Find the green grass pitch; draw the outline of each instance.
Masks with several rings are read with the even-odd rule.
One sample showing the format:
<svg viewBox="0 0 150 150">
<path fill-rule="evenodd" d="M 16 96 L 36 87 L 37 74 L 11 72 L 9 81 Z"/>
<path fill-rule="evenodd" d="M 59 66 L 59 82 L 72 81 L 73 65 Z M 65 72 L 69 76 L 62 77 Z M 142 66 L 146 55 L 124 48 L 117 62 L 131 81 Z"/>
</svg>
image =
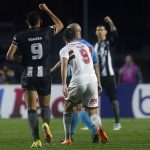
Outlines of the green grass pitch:
<svg viewBox="0 0 150 150">
<path fill-rule="evenodd" d="M 75 136 L 74 137 L 74 143 L 71 145 L 59 145 L 59 140 L 64 136 L 62 120 L 60 119 L 53 119 L 51 122 L 51 127 L 54 139 L 53 143 L 47 146 L 46 145 L 39 149 L 44 150 L 49 150 L 47 149 L 57 150 L 150 150 L 150 119 L 123 119 L 121 120 L 122 124 L 122 129 L 119 131 L 112 131 L 113 125 L 113 120 L 111 119 L 103 119 L 103 126 L 108 134 L 109 140 L 108 144 L 104 145 L 100 143 L 96 144 L 92 144 L 91 141 L 91 134 L 87 131 L 81 131 L 79 128 L 83 126 L 80 124 L 77 131 Z M 28 124 L 27 120 L 19 119 L 13 119 L 5 120 L 1 119 L 0 122 L 0 150 L 26 150 L 31 149 L 30 147 L 32 143 L 32 138 Z M 41 123 L 40 126 L 40 131 L 41 139 L 43 142 L 43 137 L 41 129 Z"/>
</svg>

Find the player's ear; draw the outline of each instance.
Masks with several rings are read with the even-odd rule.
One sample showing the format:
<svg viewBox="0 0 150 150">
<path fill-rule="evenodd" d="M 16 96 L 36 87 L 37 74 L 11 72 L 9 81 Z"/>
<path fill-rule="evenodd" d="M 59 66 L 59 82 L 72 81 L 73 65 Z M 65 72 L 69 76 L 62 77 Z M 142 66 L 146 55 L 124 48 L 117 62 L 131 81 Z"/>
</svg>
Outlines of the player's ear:
<svg viewBox="0 0 150 150">
<path fill-rule="evenodd" d="M 106 29 L 106 36 L 108 32 Z"/>
<path fill-rule="evenodd" d="M 97 29 L 96 27 L 95 34 L 97 37 Z"/>
<path fill-rule="evenodd" d="M 97 26 L 95 30 L 95 34 L 97 37 Z"/>
</svg>

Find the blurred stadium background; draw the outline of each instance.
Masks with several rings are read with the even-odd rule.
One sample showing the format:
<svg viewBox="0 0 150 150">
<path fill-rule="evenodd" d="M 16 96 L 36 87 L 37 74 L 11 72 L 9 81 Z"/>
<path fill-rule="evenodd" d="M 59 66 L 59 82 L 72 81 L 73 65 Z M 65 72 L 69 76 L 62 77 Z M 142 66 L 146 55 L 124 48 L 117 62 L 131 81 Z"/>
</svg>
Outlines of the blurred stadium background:
<svg viewBox="0 0 150 150">
<path fill-rule="evenodd" d="M 150 31 L 150 19 L 149 10 L 150 2 L 146 0 L 111 0 L 113 1 L 105 0 L 106 1 L 98 0 L 66 0 L 62 1 L 58 0 L 42 0 L 24 0 L 20 1 L 16 0 L 11 1 L 7 0 L 2 0 L 0 7 L 0 62 L 1 66 L 5 64 L 11 65 L 11 66 L 15 71 L 15 82 L 18 83 L 20 82 L 20 74 L 17 65 L 10 64 L 6 62 L 5 55 L 8 48 L 15 33 L 22 30 L 26 28 L 25 21 L 25 14 L 31 10 L 38 10 L 37 4 L 40 2 L 46 2 L 51 9 L 58 15 L 63 22 L 65 26 L 72 22 L 77 22 L 82 25 L 83 31 L 83 37 L 93 44 L 96 42 L 95 29 L 98 24 L 100 24 L 105 16 L 110 16 L 116 25 L 119 33 L 119 39 L 116 51 L 114 52 L 113 57 L 116 74 L 118 73 L 118 69 L 121 67 L 124 62 L 124 58 L 126 54 L 132 54 L 136 63 L 140 66 L 143 75 L 144 83 L 150 83 L 150 71 L 149 67 L 150 63 L 150 37 L 149 39 Z M 60 49 L 64 44 L 61 37 L 61 32 L 56 38 L 53 49 L 52 54 L 52 65 L 56 63 L 59 58 L 58 53 Z M 46 15 L 42 13 L 43 17 L 43 24 L 47 25 L 51 24 L 51 20 Z M 57 73 L 53 79 L 54 83 L 60 83 L 60 78 Z"/>
<path fill-rule="evenodd" d="M 76 22 L 82 25 L 82 36 L 94 45 L 96 41 L 95 29 L 98 24 L 100 24 L 105 16 L 110 16 L 114 22 L 118 30 L 119 34 L 119 40 L 116 48 L 112 55 L 113 55 L 113 59 L 116 76 L 116 79 L 118 79 L 118 73 L 119 69 L 124 63 L 124 57 L 128 54 L 132 55 L 136 64 L 140 67 L 143 77 L 143 83 L 150 83 L 150 38 L 149 39 L 150 31 L 150 19 L 149 10 L 150 2 L 146 0 L 115 0 L 111 1 L 107 0 L 104 1 L 100 0 L 73 0 L 71 1 L 67 0 L 63 1 L 57 0 L 47 0 L 43 1 L 39 0 L 24 0 L 20 1 L 16 0 L 12 1 L 6 0 L 2 0 L 0 7 L 0 71 L 0 75 L 3 70 L 6 74 L 0 76 L 0 85 L 1 89 L 0 104 L 2 106 L 4 97 L 3 94 L 8 92 L 4 92 L 3 86 L 5 86 L 6 91 L 10 88 L 9 84 L 15 84 L 15 85 L 20 83 L 21 69 L 20 65 L 18 64 L 7 62 L 5 56 L 12 39 L 15 34 L 20 31 L 26 29 L 25 18 L 26 14 L 31 10 L 38 10 L 38 4 L 41 2 L 45 2 L 60 18 L 66 27 L 69 23 Z M 134 89 L 138 87 L 134 85 L 128 85 L 122 88 L 124 89 L 119 88 L 119 98 L 121 102 L 126 101 L 131 106 Z M 57 35 L 53 44 L 51 67 L 59 60 L 59 51 L 64 45 L 62 38 L 62 32 Z M 146 90 L 142 91 L 139 99 L 140 103 L 142 102 L 140 98 L 147 98 L 142 108 L 147 105 L 145 115 L 148 116 L 150 113 L 147 107 L 148 101 L 148 97 L 147 93 L 149 93 L 148 86 L 143 85 L 139 85 L 139 89 Z M 53 74 L 53 84 L 61 84 L 60 72 L 59 71 Z M 42 13 L 43 21 L 43 26 L 51 25 L 52 23 L 48 16 Z M 127 115 L 121 112 L 122 117 L 128 117 L 135 115 L 131 112 L 127 114 Z M 109 101 L 108 106 L 109 108 Z"/>
<path fill-rule="evenodd" d="M 70 23 L 75 22 L 79 23 L 82 27 L 82 36 L 94 45 L 96 41 L 95 29 L 98 24 L 102 23 L 104 16 L 110 16 L 114 22 L 116 26 L 119 33 L 119 38 L 116 49 L 113 53 L 113 59 L 116 76 L 116 79 L 118 79 L 118 73 L 119 69 L 124 63 L 124 59 L 127 54 L 131 54 L 133 57 L 135 62 L 141 69 L 143 77 L 143 83 L 150 83 L 150 71 L 149 67 L 150 63 L 150 19 L 149 10 L 150 2 L 146 0 L 115 0 L 111 1 L 107 0 L 104 1 L 100 0 L 81 0 L 71 1 L 67 0 L 63 1 L 55 0 L 50 1 L 48 0 L 24 0 L 20 1 L 16 0 L 12 1 L 6 0 L 1 2 L 0 9 L 0 75 L 3 70 L 5 75 L 1 75 L 0 78 L 1 96 L 0 105 L 2 105 L 4 97 L 3 94 L 11 90 L 10 84 L 15 84 L 12 90 L 20 83 L 21 69 L 20 65 L 18 64 L 7 62 L 5 56 L 9 46 L 10 46 L 13 36 L 18 32 L 26 28 L 25 17 L 28 12 L 32 10 L 38 10 L 38 4 L 41 2 L 45 2 L 56 14 L 62 21 L 66 27 Z M 125 101 L 131 111 L 125 115 L 121 110 L 122 117 L 130 117 L 134 116 L 132 108 L 132 100 L 134 94 L 134 88 L 138 89 L 136 85 L 127 85 L 127 86 L 119 88 L 119 99 L 123 107 Z M 57 35 L 53 44 L 52 54 L 51 58 L 52 60 L 51 67 L 59 60 L 59 51 L 65 44 L 62 39 L 62 32 Z M 149 98 L 148 97 L 147 93 L 149 93 L 149 86 L 144 85 L 140 85 L 139 89 L 142 89 L 142 91 L 139 99 L 139 103 L 142 102 L 140 98 Z M 53 84 L 61 84 L 60 72 L 59 71 L 52 76 Z M 48 16 L 41 12 L 43 19 L 43 26 L 51 25 L 52 23 Z M 141 108 L 142 110 L 144 106 L 147 106 L 145 110 L 146 118 L 150 113 L 147 104 L 149 104 L 148 99 L 144 102 Z M 111 112 L 108 112 L 105 116 L 111 117 Z M 6 91 L 4 93 L 3 86 L 5 86 Z M 57 86 L 58 90 L 62 87 Z M 107 105 L 109 108 L 109 101 Z M 59 96 L 61 97 L 61 91 Z M 134 97 L 138 97 L 136 94 Z M 111 111 L 111 105 L 109 110 Z M 54 94 L 56 90 L 55 88 Z M 10 94 L 10 98 L 12 97 Z M 102 113 L 103 116 L 103 110 Z"/>
<path fill-rule="evenodd" d="M 141 69 L 143 80 L 143 84 L 118 85 L 118 97 L 120 104 L 121 118 L 150 118 L 150 53 L 150 14 L 149 10 L 150 6 L 150 1 L 146 0 L 42 0 L 44 1 L 38 0 L 1 0 L 0 9 L 0 114 L 1 118 L 9 118 L 13 117 L 25 118 L 27 117 L 25 105 L 22 95 L 22 91 L 19 84 L 20 83 L 21 69 L 19 64 L 11 63 L 6 61 L 5 56 L 14 34 L 26 28 L 25 21 L 25 14 L 31 10 L 38 10 L 38 3 L 45 2 L 49 7 L 62 21 L 66 27 L 69 23 L 76 22 L 82 26 L 83 32 L 82 30 L 83 37 L 94 45 L 96 42 L 95 27 L 100 24 L 105 16 L 110 16 L 114 22 L 119 33 L 119 40 L 117 44 L 117 47 L 113 54 L 113 60 L 117 80 L 119 68 L 124 64 L 124 59 L 127 54 L 131 54 L 133 57 L 135 62 Z M 59 71 L 53 75 L 52 79 L 53 83 L 52 90 L 52 115 L 55 117 L 61 117 L 63 109 L 63 100 L 60 83 L 61 84 L 60 73 Z M 51 65 L 53 66 L 59 59 L 59 51 L 64 45 L 62 38 L 62 32 L 57 35 L 53 44 Z M 102 96 L 102 117 L 113 117 L 113 114 L 111 106 L 104 93 Z M 41 13 L 43 20 L 43 24 L 44 26 L 53 24 L 46 14 Z M 7 77 L 1 76 L 1 71 L 7 71 Z"/>
</svg>

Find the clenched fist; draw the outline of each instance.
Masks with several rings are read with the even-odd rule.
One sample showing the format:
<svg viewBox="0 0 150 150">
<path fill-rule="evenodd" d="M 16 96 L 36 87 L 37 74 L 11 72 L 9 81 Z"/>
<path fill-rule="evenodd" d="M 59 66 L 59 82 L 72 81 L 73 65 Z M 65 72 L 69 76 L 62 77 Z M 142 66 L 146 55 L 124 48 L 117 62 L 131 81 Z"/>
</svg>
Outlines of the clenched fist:
<svg viewBox="0 0 150 150">
<path fill-rule="evenodd" d="M 48 8 L 46 4 L 44 2 L 43 4 L 39 4 L 39 8 L 43 11 L 47 10 Z"/>
<path fill-rule="evenodd" d="M 107 23 L 111 23 L 112 21 L 110 17 L 108 16 L 107 15 L 104 19 L 105 22 Z"/>
</svg>

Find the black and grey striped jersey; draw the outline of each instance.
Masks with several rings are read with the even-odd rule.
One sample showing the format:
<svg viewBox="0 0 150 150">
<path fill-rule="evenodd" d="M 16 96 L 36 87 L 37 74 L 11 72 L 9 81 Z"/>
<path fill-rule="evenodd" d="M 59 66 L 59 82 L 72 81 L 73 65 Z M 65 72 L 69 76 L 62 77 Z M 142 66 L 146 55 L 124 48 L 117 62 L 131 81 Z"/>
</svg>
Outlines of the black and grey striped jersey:
<svg viewBox="0 0 150 150">
<path fill-rule="evenodd" d="M 52 39 L 55 33 L 55 29 L 52 27 L 43 27 L 39 28 L 34 28 L 28 29 L 22 32 L 17 33 L 13 40 L 13 44 L 17 45 L 20 50 L 22 57 L 22 64 L 24 68 L 24 72 L 26 72 L 27 77 L 42 77 L 49 73 L 50 65 L 50 52 L 52 41 Z"/>
<path fill-rule="evenodd" d="M 116 32 L 112 32 L 111 37 L 106 39 L 105 41 L 98 41 L 95 45 L 95 51 L 97 54 L 100 68 L 101 76 L 112 76 L 114 75 L 114 71 L 113 67 L 111 54 L 112 48 L 112 47 L 114 44 L 117 36 L 117 32 L 115 31 Z"/>
</svg>

